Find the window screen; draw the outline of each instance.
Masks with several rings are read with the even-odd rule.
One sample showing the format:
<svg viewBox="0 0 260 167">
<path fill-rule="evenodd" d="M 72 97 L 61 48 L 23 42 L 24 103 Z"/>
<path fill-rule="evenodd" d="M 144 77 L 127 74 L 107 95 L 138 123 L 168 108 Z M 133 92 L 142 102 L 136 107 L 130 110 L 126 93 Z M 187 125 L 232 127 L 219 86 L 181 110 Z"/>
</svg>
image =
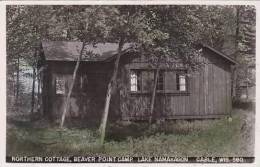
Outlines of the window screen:
<svg viewBox="0 0 260 167">
<path fill-rule="evenodd" d="M 157 82 L 156 90 L 164 90 L 164 71 L 159 71 L 159 74 Z M 156 76 L 156 73 L 155 74 Z"/>
<path fill-rule="evenodd" d="M 141 74 L 140 76 L 140 71 L 136 70 L 131 70 L 130 75 L 130 90 L 133 92 L 140 91 L 141 85 L 140 80 Z"/>
<path fill-rule="evenodd" d="M 180 91 L 186 91 L 187 90 L 187 86 L 186 75 L 184 74 L 176 74 L 176 80 L 177 90 Z"/>
<path fill-rule="evenodd" d="M 55 79 L 56 85 L 56 94 L 63 94 L 64 96 L 65 92 L 65 81 L 64 77 L 60 76 L 56 76 L 56 81 Z"/>
</svg>

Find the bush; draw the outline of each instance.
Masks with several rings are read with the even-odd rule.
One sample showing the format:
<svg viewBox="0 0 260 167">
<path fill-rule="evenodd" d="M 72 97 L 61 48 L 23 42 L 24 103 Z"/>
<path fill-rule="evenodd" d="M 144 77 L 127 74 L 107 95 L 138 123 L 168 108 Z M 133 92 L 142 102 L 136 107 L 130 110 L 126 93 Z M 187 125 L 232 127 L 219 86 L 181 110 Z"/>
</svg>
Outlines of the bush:
<svg viewBox="0 0 260 167">
<path fill-rule="evenodd" d="M 254 111 L 255 109 L 255 102 L 251 101 L 236 100 L 234 100 L 232 106 L 233 104 L 233 108 L 247 110 Z"/>
</svg>

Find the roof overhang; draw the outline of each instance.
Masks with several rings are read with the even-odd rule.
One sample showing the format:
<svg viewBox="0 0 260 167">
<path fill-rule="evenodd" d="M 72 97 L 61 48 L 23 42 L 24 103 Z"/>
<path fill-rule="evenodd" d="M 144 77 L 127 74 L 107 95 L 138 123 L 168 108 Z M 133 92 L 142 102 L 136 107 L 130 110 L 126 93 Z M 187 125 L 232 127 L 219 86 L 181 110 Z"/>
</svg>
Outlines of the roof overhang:
<svg viewBox="0 0 260 167">
<path fill-rule="evenodd" d="M 43 51 L 43 55 L 46 61 L 64 61 L 73 62 L 77 61 L 81 51 L 83 44 L 82 42 L 74 41 L 42 41 L 41 45 Z M 113 60 L 116 56 L 118 52 L 118 44 L 116 43 L 98 43 L 94 45 L 92 44 L 85 45 L 85 50 L 83 51 L 83 55 L 81 61 L 88 62 L 105 62 Z M 133 47 L 131 43 L 126 43 L 123 48 L 123 54 L 124 54 L 131 51 Z"/>
<path fill-rule="evenodd" d="M 235 60 L 221 52 L 208 45 L 201 43 L 200 42 L 200 46 L 202 46 L 202 47 L 207 49 L 222 57 L 223 58 L 231 64 L 233 65 L 237 65 L 238 64 Z"/>
</svg>

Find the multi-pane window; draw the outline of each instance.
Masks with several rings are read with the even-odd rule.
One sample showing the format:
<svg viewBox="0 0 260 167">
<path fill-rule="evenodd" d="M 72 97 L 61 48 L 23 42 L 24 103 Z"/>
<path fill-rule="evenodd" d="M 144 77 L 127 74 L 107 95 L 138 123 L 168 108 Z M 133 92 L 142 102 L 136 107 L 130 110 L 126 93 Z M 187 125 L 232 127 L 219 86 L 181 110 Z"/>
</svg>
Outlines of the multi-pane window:
<svg viewBox="0 0 260 167">
<path fill-rule="evenodd" d="M 164 90 L 164 71 L 159 71 L 159 73 L 157 83 L 156 90 Z"/>
<path fill-rule="evenodd" d="M 187 83 L 185 74 L 176 74 L 176 82 L 177 90 L 180 91 L 186 91 L 187 89 Z"/>
<path fill-rule="evenodd" d="M 178 93 L 182 92 L 183 93 L 187 93 L 188 91 L 188 84 L 187 71 L 183 70 L 167 70 L 163 69 L 162 71 L 161 68 L 158 74 L 158 75 L 156 87 L 156 91 L 159 93 Z M 130 88 L 131 92 L 148 93 L 149 93 L 153 91 L 155 79 L 156 77 L 156 71 L 154 70 L 149 70 L 145 69 L 141 70 L 137 70 L 133 69 L 135 70 L 130 70 Z"/>
<path fill-rule="evenodd" d="M 60 76 L 57 76 L 55 81 L 56 83 L 56 94 L 59 94 L 64 95 L 65 93 L 65 81 L 64 77 Z"/>
<path fill-rule="evenodd" d="M 133 93 L 134 92 L 140 91 L 141 86 L 140 79 L 141 76 L 140 73 L 141 75 L 140 71 L 136 70 L 131 70 L 130 73 L 130 89 Z"/>
<path fill-rule="evenodd" d="M 64 74 L 57 74 L 55 77 L 55 93 L 58 95 L 64 95 L 68 93 L 71 85 L 73 81 L 73 77 L 72 75 Z M 87 83 L 87 76 L 85 75 L 77 75 L 77 76 L 74 83 L 72 92 L 72 96 L 84 93 L 86 93 Z"/>
</svg>

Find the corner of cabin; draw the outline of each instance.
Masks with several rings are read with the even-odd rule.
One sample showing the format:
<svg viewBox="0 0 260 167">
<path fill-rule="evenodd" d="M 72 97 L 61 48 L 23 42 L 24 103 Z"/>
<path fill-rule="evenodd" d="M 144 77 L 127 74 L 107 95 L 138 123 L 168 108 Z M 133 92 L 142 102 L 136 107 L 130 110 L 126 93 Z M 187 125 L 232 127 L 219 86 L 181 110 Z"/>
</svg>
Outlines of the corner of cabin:
<svg viewBox="0 0 260 167">
<path fill-rule="evenodd" d="M 203 84 L 204 84 L 204 96 L 207 100 L 208 102 L 207 106 L 212 110 L 211 112 L 215 114 L 222 114 L 229 115 L 231 111 L 232 106 L 231 101 L 231 67 L 237 64 L 236 63 L 232 58 L 231 58 L 226 55 L 207 45 L 202 45 L 203 51 L 203 56 L 206 60 L 206 64 L 204 69 L 203 74 L 206 79 Z"/>
</svg>

